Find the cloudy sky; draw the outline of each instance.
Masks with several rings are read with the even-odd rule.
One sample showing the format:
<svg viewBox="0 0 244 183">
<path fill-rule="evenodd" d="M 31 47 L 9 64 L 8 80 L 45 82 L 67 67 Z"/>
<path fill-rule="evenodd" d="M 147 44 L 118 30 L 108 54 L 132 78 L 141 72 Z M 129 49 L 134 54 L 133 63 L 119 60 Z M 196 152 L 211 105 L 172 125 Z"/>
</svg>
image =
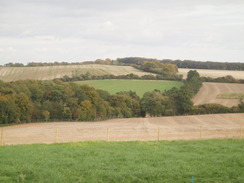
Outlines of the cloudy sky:
<svg viewBox="0 0 244 183">
<path fill-rule="evenodd" d="M 132 56 L 162 59 L 187 59 L 203 61 L 215 61 L 244 62 L 244 0 L 127 0 L 12 0 L 0 0 L 0 65 L 4 64 L 8 62 L 19 62 L 26 63 L 34 61 L 52 62 L 55 61 L 66 61 L 71 62 L 110 58 L 113 59 Z"/>
</svg>

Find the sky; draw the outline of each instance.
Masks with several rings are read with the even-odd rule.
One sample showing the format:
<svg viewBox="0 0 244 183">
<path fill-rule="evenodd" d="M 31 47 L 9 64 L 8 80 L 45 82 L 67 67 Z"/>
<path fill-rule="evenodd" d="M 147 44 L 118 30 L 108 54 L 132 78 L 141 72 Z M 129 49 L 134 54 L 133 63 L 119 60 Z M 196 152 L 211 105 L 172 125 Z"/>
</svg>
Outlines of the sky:
<svg viewBox="0 0 244 183">
<path fill-rule="evenodd" d="M 10 62 L 18 62 L 22 63 L 35 62 L 53 62 L 55 61 L 78 62 L 109 58 L 113 59 L 127 57 L 141 57 L 161 59 L 172 59 L 206 61 L 235 62 L 244 62 L 244 0 L 149 0 L 20 0 L 0 0 L 0 65 Z"/>
</svg>

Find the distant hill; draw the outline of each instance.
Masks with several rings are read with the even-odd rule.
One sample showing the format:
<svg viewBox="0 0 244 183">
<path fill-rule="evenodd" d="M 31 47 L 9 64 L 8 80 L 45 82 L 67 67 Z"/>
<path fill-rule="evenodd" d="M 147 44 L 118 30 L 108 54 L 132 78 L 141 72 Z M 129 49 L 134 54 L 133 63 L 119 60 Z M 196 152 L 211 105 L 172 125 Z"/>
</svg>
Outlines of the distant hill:
<svg viewBox="0 0 244 183">
<path fill-rule="evenodd" d="M 200 75 L 202 77 L 207 77 L 216 78 L 228 76 L 228 75 L 234 77 L 236 79 L 242 79 L 243 81 L 244 77 L 244 71 L 239 71 L 241 70 L 236 71 L 230 70 L 218 70 L 202 69 L 190 69 L 180 68 L 179 70 L 178 68 L 179 74 L 183 75 L 183 78 L 186 78 L 187 77 L 187 73 L 191 70 L 197 70 L 197 71 Z"/>
<path fill-rule="evenodd" d="M 150 58 L 136 57 L 127 57 L 123 58 L 118 58 L 115 60 L 108 59 L 102 60 L 104 59 L 98 59 L 94 61 L 74 62 L 71 63 L 67 62 L 31 62 L 26 65 L 22 63 L 14 63 L 10 62 L 2 66 L 7 67 L 30 67 L 47 66 L 51 66 L 72 65 L 76 65 L 93 64 L 114 65 L 127 65 L 139 66 L 143 64 L 145 62 L 160 62 L 166 64 L 173 64 L 177 66 L 179 68 L 200 69 L 204 69 L 223 70 L 243 70 L 244 72 L 244 63 L 240 62 L 227 62 L 205 61 L 183 60 L 162 59 L 162 60 Z"/>
<path fill-rule="evenodd" d="M 152 73 L 144 72 L 142 71 L 130 66 L 116 66 L 112 65 L 90 64 L 85 64 L 83 65 L 68 65 L 52 66 L 48 66 L 26 67 L 0 67 L 0 80 L 7 81 L 12 81 L 29 79 L 42 80 L 51 80 L 57 78 L 61 78 L 66 75 L 70 77 L 73 75 L 77 75 L 84 74 L 88 72 L 89 72 L 93 75 L 101 75 L 112 74 L 117 76 L 118 75 L 124 75 L 133 73 L 139 76 L 146 75 Z"/>
<path fill-rule="evenodd" d="M 244 70 L 244 63 L 237 62 L 233 63 L 229 62 L 218 62 L 208 61 L 204 62 L 202 61 L 184 60 L 177 60 L 165 59 L 161 60 L 155 59 L 146 58 L 134 57 L 129 57 L 125 58 L 121 58 L 117 59 L 117 63 L 118 61 L 120 64 L 131 65 L 129 64 L 140 65 L 146 61 L 158 61 L 162 63 L 169 64 L 174 64 L 179 68 L 199 69 L 204 69 L 223 70 Z"/>
<path fill-rule="evenodd" d="M 12 81 L 29 79 L 42 80 L 51 80 L 57 78 L 61 78 L 66 75 L 70 77 L 77 75 L 84 74 L 89 72 L 93 75 L 103 75 L 112 74 L 117 76 L 120 75 L 124 75 L 133 73 L 139 76 L 147 75 L 152 73 L 142 71 L 131 66 L 106 65 L 98 64 L 85 64 L 83 65 L 71 65 L 49 66 L 23 67 L 0 67 L 0 80 L 6 81 L 8 82 Z M 224 70 L 226 71 L 216 70 L 196 69 L 199 73 L 202 76 L 215 78 L 230 75 L 237 79 L 244 79 L 244 71 L 236 71 Z M 185 78 L 190 69 L 178 69 L 180 74 Z"/>
<path fill-rule="evenodd" d="M 147 75 L 152 73 L 161 75 L 164 79 L 175 78 L 179 76 L 178 74 L 183 75 L 184 79 L 189 70 L 198 70 L 201 76 L 215 78 L 230 75 L 237 79 L 244 79 L 244 63 L 203 62 L 187 60 L 172 60 L 168 59 L 160 60 L 147 58 L 135 57 L 128 57 L 126 58 L 119 58 L 115 60 L 107 59 L 103 60 L 98 58 L 96 61 L 89 61 L 76 63 L 58 62 L 48 63 L 36 62 L 32 62 L 25 65 L 21 63 L 10 63 L 6 64 L 0 68 L 0 80 L 7 81 L 12 81 L 29 79 L 44 80 L 51 80 L 57 78 L 61 78 L 66 75 L 70 77 L 74 76 L 78 76 L 85 73 L 90 72 L 91 75 L 101 76 L 102 75 L 116 75 L 114 76 L 132 74 L 140 76 Z M 178 70 L 179 72 L 177 75 Z"/>
</svg>

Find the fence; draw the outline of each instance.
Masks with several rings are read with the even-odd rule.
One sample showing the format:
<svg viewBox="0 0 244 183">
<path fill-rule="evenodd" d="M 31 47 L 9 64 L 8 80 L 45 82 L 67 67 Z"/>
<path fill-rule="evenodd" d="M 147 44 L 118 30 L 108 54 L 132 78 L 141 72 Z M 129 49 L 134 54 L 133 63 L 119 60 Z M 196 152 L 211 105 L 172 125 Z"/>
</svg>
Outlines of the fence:
<svg viewBox="0 0 244 183">
<path fill-rule="evenodd" d="M 47 144 L 54 143 L 66 142 L 79 141 L 95 141 L 99 140 L 106 141 L 149 141 L 172 140 L 191 140 L 214 139 L 220 139 L 229 138 L 242 139 L 244 131 L 242 127 L 234 127 L 230 129 L 222 128 L 208 128 L 199 126 L 201 127 L 183 128 L 176 128 L 172 129 L 157 127 L 159 128 L 120 128 L 116 127 L 110 128 L 89 127 L 83 128 L 72 128 L 68 129 L 65 127 L 55 128 L 57 127 L 48 127 L 44 129 L 36 128 L 32 127 L 31 129 L 19 128 L 21 129 L 1 128 L 0 131 L 0 145 L 30 144 L 37 143 L 43 143 Z"/>
</svg>

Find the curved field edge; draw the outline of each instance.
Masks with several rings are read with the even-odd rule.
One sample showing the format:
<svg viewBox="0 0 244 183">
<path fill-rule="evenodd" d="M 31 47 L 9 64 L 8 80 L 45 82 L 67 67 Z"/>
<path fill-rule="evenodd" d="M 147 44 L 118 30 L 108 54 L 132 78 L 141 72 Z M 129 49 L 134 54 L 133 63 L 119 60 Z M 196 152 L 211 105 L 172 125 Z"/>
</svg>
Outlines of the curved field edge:
<svg viewBox="0 0 244 183">
<path fill-rule="evenodd" d="M 114 94 L 118 92 L 125 91 L 132 91 L 136 92 L 138 96 L 142 97 L 144 93 L 149 91 L 153 91 L 156 89 L 163 91 L 168 90 L 169 90 L 174 87 L 179 88 L 183 85 L 182 82 L 176 81 L 158 81 L 140 80 L 95 80 L 91 81 L 80 81 L 75 83 L 83 84 L 87 84 L 97 89 L 100 89 L 108 91 L 110 94 Z"/>
<path fill-rule="evenodd" d="M 66 75 L 70 77 L 74 74 L 86 74 L 84 73 L 89 72 L 93 75 L 105 75 L 109 74 L 116 75 L 124 75 L 133 73 L 133 74 L 141 76 L 150 74 L 152 73 L 144 72 L 142 71 L 130 66 L 116 66 L 110 65 L 92 64 L 89 64 L 85 65 L 76 65 L 56 66 L 52 66 L 30 67 L 0 67 L 0 79 L 4 81 L 12 81 L 29 79 L 40 80 L 51 80 L 57 78 L 61 78 Z"/>
<path fill-rule="evenodd" d="M 193 101 L 195 105 L 199 105 L 203 104 L 214 103 L 220 104 L 225 106 L 230 107 L 238 105 L 240 101 L 240 99 L 228 98 L 222 99 L 224 98 L 218 98 L 219 95 L 226 93 L 243 93 L 244 89 L 244 84 L 228 83 L 218 83 L 210 82 L 212 83 L 204 82 L 198 93 L 194 96 Z"/>
<path fill-rule="evenodd" d="M 190 140 L 207 139 L 240 138 L 244 138 L 244 113 L 240 113 L 238 114 L 223 114 L 203 115 L 183 116 L 167 117 L 145 118 L 126 118 L 116 119 L 98 122 L 74 122 L 30 123 L 0 128 L 1 138 L 2 144 L 8 145 L 25 144 L 44 143 L 48 144 L 58 142 L 93 141 L 101 140 L 108 141 L 142 141 L 173 140 Z"/>
<path fill-rule="evenodd" d="M 163 141 L 157 142 L 85 142 L 61 144 L 43 145 L 0 146 L 0 182 L 50 182 L 54 183 L 63 182 L 123 182 L 173 182 L 178 183 L 187 182 L 191 182 L 193 175 L 196 182 L 220 183 L 224 182 L 228 183 L 233 182 L 244 182 L 244 176 L 243 169 L 244 161 L 243 157 L 244 145 L 244 140 L 208 140 L 204 141 L 177 141 L 167 142 Z"/>
</svg>

